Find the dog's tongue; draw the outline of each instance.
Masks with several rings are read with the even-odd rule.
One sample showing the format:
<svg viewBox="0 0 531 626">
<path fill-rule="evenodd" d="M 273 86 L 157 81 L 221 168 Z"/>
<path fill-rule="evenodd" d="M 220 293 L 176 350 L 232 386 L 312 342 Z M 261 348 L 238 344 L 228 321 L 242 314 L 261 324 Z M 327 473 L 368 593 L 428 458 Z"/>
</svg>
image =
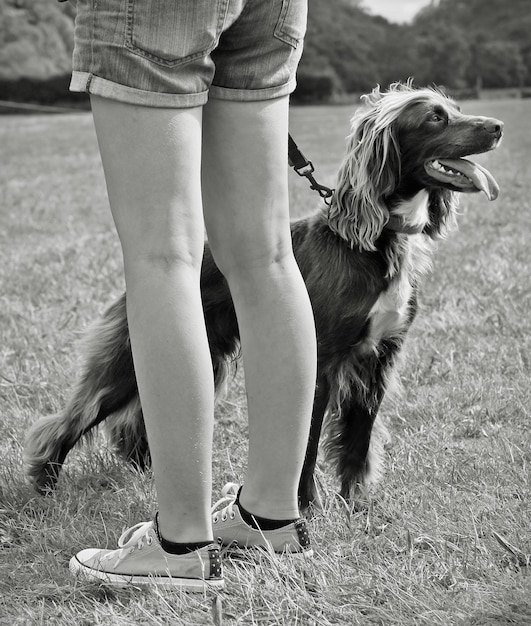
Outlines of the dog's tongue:
<svg viewBox="0 0 531 626">
<path fill-rule="evenodd" d="M 479 191 L 483 191 L 489 200 L 494 200 L 498 197 L 499 191 L 499 187 L 495 179 L 487 169 L 478 164 L 463 158 L 457 159 L 438 159 L 443 166 L 449 167 L 461 173 L 468 178 Z"/>
</svg>

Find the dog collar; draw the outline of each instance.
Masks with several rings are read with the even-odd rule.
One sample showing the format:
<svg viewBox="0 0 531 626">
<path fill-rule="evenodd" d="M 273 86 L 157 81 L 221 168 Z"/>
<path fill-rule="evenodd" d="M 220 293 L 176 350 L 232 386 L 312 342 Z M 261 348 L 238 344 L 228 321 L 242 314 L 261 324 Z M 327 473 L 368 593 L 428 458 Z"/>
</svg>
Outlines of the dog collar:
<svg viewBox="0 0 531 626">
<path fill-rule="evenodd" d="M 418 234 L 422 233 L 424 229 L 424 225 L 413 226 L 407 223 L 402 217 L 398 216 L 391 215 L 387 223 L 384 227 L 384 229 L 403 234 Z"/>
</svg>

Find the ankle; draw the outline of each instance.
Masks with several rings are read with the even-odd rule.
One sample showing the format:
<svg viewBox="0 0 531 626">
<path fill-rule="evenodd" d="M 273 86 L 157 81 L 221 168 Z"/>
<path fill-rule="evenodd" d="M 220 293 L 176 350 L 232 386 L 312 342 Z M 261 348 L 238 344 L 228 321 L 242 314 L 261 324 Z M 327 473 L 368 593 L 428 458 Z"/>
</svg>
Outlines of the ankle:
<svg viewBox="0 0 531 626">
<path fill-rule="evenodd" d="M 174 523 L 167 524 L 168 517 L 172 523 L 174 519 L 166 514 L 166 518 L 158 511 L 155 516 L 154 523 L 155 530 L 159 539 L 162 537 L 167 541 L 173 543 L 200 543 L 208 540 L 210 544 L 213 541 L 211 527 L 209 524 L 202 524 L 199 519 L 195 524 L 191 526 L 187 524 L 181 523 L 177 525 Z M 206 521 L 211 522 L 210 518 Z"/>
<path fill-rule="evenodd" d="M 158 511 L 155 515 L 153 526 L 158 540 L 163 550 L 168 553 L 178 555 L 183 555 L 207 546 L 211 544 L 212 540 L 177 542 L 168 540 L 162 535 L 159 524 Z"/>
<path fill-rule="evenodd" d="M 257 530 L 268 531 L 277 530 L 294 523 L 297 521 L 298 517 L 276 519 L 269 517 L 265 517 L 254 514 L 247 511 L 240 501 L 239 496 L 241 491 L 241 487 L 236 500 L 236 501 L 241 517 L 246 524 Z"/>
<path fill-rule="evenodd" d="M 277 520 L 292 520 L 300 517 L 297 499 L 292 497 L 278 497 L 274 494 L 257 497 L 254 497 L 253 493 L 263 493 L 254 491 L 248 488 L 246 490 L 243 485 L 238 494 L 238 499 L 242 507 L 249 513 L 253 515 L 268 519 Z"/>
</svg>

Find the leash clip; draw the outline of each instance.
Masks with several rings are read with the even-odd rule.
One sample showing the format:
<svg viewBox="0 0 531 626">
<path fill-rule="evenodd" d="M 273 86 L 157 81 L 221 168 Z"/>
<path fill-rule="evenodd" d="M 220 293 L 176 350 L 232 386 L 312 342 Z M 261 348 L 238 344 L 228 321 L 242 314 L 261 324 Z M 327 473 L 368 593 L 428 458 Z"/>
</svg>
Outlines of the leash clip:
<svg viewBox="0 0 531 626">
<path fill-rule="evenodd" d="M 334 190 L 318 183 L 313 176 L 315 169 L 312 162 L 306 159 L 300 151 L 291 137 L 289 135 L 289 150 L 288 157 L 290 165 L 299 176 L 307 178 L 310 183 L 310 188 L 318 193 L 327 205 L 331 207 L 332 198 Z"/>
<path fill-rule="evenodd" d="M 330 206 L 331 202 L 331 198 L 334 192 L 335 191 L 317 182 L 312 174 L 315 170 L 312 162 L 308 161 L 306 165 L 301 168 L 294 168 L 295 172 L 302 177 L 306 177 L 310 183 L 310 188 L 318 193 L 323 200 Z"/>
</svg>

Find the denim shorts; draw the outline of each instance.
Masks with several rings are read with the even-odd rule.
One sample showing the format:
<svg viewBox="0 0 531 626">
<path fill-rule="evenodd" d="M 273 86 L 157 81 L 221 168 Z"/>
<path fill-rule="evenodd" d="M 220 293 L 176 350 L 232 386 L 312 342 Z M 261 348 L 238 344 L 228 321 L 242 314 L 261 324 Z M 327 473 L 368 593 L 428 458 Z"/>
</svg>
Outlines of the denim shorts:
<svg viewBox="0 0 531 626">
<path fill-rule="evenodd" d="M 240 101 L 266 100 L 286 95 L 294 91 L 296 70 L 301 55 L 307 15 L 307 0 L 77 0 L 72 79 L 70 89 L 138 105 L 181 108 L 204 105 L 209 97 Z"/>
</svg>

